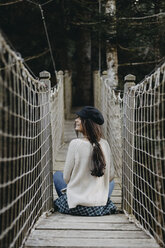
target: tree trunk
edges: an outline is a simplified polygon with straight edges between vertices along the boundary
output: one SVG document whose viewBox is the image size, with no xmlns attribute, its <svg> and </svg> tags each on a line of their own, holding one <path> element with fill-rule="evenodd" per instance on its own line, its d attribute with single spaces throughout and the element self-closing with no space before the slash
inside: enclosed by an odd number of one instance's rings
<svg viewBox="0 0 165 248">
<path fill-rule="evenodd" d="M 64 0 L 61 0 L 59 4 L 60 12 L 59 24 L 61 25 L 60 30 L 59 28 L 60 36 L 58 33 L 59 37 L 59 58 L 60 64 L 59 69 L 64 71 L 69 69 L 70 70 L 68 63 L 68 56 L 67 49 L 68 49 L 67 45 L 67 41 L 68 37 L 67 36 L 66 29 L 65 25 L 66 25 L 65 15 L 65 11 Z"/>
<path fill-rule="evenodd" d="M 91 34 L 90 30 L 84 29 L 79 29 L 77 35 L 78 38 L 77 43 L 77 72 L 76 89 L 75 104 L 79 106 L 88 105 L 92 105 L 93 101 L 92 85 L 91 78 Z"/>
<path fill-rule="evenodd" d="M 155 46 L 155 61 L 160 60 L 161 56 L 160 55 L 160 34 L 161 32 L 159 27 L 158 26 L 155 36 L 155 40 L 154 44 L 155 42 L 154 48 Z M 160 0 L 156 0 L 154 4 L 154 8 L 155 12 L 154 10 L 155 14 L 161 13 L 160 12 L 160 6 L 161 2 Z M 158 19 L 162 17 L 156 17 L 156 20 L 159 24 L 160 20 L 161 19 Z"/>
<path fill-rule="evenodd" d="M 108 0 L 106 4 L 106 13 L 111 19 L 112 17 L 111 25 L 109 33 L 109 38 L 107 41 L 106 52 L 107 70 L 108 74 L 110 77 L 110 82 L 109 82 L 111 86 L 116 87 L 118 84 L 118 59 L 117 54 L 116 35 L 116 0 Z"/>
</svg>

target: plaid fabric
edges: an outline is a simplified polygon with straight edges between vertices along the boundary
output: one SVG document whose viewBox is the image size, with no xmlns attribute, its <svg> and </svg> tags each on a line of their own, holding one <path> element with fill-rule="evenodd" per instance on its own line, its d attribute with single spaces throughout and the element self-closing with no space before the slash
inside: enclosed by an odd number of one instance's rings
<svg viewBox="0 0 165 248">
<path fill-rule="evenodd" d="M 68 195 L 64 194 L 58 198 L 54 201 L 54 205 L 55 209 L 59 209 L 57 210 L 61 213 L 73 215 L 90 216 L 101 216 L 106 215 L 113 214 L 117 213 L 117 209 L 113 202 L 109 199 L 108 200 L 106 205 L 104 206 L 95 206 L 91 207 L 83 206 L 79 205 L 74 208 L 69 209 L 68 203 L 67 200 L 67 196 Z"/>
</svg>

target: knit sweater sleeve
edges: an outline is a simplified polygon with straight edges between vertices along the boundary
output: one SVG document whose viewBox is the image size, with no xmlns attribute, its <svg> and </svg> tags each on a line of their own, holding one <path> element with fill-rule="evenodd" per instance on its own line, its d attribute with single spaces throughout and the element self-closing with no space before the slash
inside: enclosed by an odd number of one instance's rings
<svg viewBox="0 0 165 248">
<path fill-rule="evenodd" d="M 75 145 L 75 140 L 72 140 L 69 145 L 67 154 L 65 162 L 64 171 L 64 175 L 63 173 L 64 179 L 64 180 L 66 183 L 67 185 L 69 181 L 71 176 L 75 161 L 75 149 L 76 143 Z"/>
</svg>

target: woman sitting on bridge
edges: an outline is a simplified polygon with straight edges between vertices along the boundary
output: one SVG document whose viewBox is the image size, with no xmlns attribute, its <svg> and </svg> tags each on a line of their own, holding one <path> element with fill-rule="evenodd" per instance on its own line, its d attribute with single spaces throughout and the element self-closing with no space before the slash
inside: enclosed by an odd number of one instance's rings
<svg viewBox="0 0 165 248">
<path fill-rule="evenodd" d="M 75 121 L 75 128 L 76 132 L 80 132 L 83 134 L 83 138 L 74 139 L 70 142 L 64 168 L 64 174 L 59 171 L 54 174 L 54 184 L 59 198 L 54 203 L 57 210 L 62 213 L 77 215 L 95 216 L 116 213 L 116 207 L 110 199 L 111 194 L 114 187 L 114 168 L 110 148 L 108 142 L 104 139 L 102 137 L 100 125 L 104 124 L 104 120 L 102 115 L 95 107 L 87 106 L 77 113 L 77 117 Z M 64 193 L 64 189 L 66 189 L 66 193 Z"/>
</svg>

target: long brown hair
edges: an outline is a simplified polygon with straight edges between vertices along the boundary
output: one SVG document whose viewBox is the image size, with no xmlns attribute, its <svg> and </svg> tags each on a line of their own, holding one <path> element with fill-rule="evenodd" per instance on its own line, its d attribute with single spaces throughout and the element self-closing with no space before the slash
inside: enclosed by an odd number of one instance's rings
<svg viewBox="0 0 165 248">
<path fill-rule="evenodd" d="M 80 117 L 83 129 L 83 135 L 86 136 L 86 137 L 92 145 L 93 147 L 93 151 L 92 158 L 94 167 L 91 171 L 91 175 L 93 176 L 100 177 L 104 175 L 104 171 L 106 166 L 105 158 L 100 145 L 99 142 L 102 136 L 100 125 L 96 124 L 96 123 L 89 119 L 86 119 L 86 120 Z"/>
</svg>

